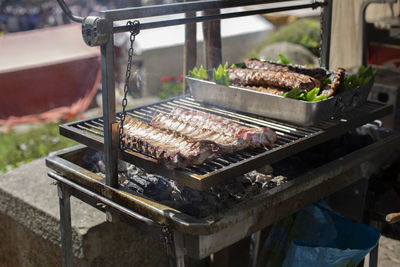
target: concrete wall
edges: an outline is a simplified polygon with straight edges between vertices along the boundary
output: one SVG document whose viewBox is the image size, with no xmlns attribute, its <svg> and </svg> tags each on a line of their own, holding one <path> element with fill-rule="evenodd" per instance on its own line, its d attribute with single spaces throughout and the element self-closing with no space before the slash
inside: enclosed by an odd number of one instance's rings
<svg viewBox="0 0 400 267">
<path fill-rule="evenodd" d="M 144 63 L 144 79 L 147 86 L 142 96 L 156 95 L 161 85 L 160 80 L 162 76 L 169 76 L 174 75 L 175 77 L 182 75 L 183 57 L 183 45 L 167 47 L 148 50 L 144 51 L 141 56 Z M 267 39 L 269 32 L 265 31 L 224 38 L 222 41 L 222 58 L 223 62 L 227 61 L 230 63 L 234 63 L 244 59 L 245 57 L 249 56 L 250 52 Z M 198 42 L 197 49 L 197 66 L 203 63 L 203 47 L 202 42 Z"/>
<path fill-rule="evenodd" d="M 44 158 L 25 165 L 4 175 L 0 176 L 0 266 L 11 267 L 40 266 L 47 267 L 61 266 L 61 256 L 59 222 L 59 212 L 57 190 L 56 186 L 52 184 L 52 180 L 48 177 Z M 122 222 L 114 223 L 105 222 L 105 215 L 96 209 L 74 198 L 71 198 L 71 219 L 73 235 L 73 250 L 75 266 L 168 266 L 168 261 L 165 249 L 161 242 Z"/>
</svg>

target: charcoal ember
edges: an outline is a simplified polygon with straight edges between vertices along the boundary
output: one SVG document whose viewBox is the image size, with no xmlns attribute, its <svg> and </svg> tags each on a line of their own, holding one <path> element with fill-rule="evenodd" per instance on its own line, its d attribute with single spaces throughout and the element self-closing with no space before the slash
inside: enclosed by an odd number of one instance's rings
<svg viewBox="0 0 400 267">
<path fill-rule="evenodd" d="M 135 191 L 141 194 L 145 193 L 144 192 L 144 189 L 140 186 L 131 180 L 126 180 L 124 183 L 124 185 L 130 189 Z"/>
<path fill-rule="evenodd" d="M 185 187 L 181 192 L 182 192 L 182 196 L 183 198 L 188 200 L 192 202 L 202 202 L 204 199 L 204 197 L 202 193 L 196 190 L 192 190 L 189 188 Z"/>
<path fill-rule="evenodd" d="M 246 178 L 253 183 L 258 183 L 263 184 L 268 181 L 272 179 L 274 175 L 268 174 L 267 175 L 259 172 L 255 170 L 252 171 L 246 174 L 245 175 Z"/>
<path fill-rule="evenodd" d="M 161 176 L 145 172 L 144 170 L 126 162 L 120 162 L 118 170 L 118 176 L 120 185 L 136 193 L 150 198 L 160 203 L 195 217 L 205 217 L 225 210 L 238 202 L 258 194 L 262 189 L 267 180 L 273 181 L 270 187 L 274 187 L 281 183 L 281 180 L 272 178 L 271 174 L 267 175 L 259 172 L 252 172 L 248 174 L 234 178 L 227 183 L 215 186 L 205 191 L 200 191 L 184 186 L 178 184 L 173 180 L 167 179 Z M 104 164 L 103 158 L 101 153 L 96 153 L 87 158 L 92 171 L 94 171 L 103 178 L 105 177 Z"/>
<path fill-rule="evenodd" d="M 165 178 L 161 176 L 158 176 L 150 174 L 143 177 L 143 179 L 145 179 L 150 182 L 152 183 L 156 183 L 160 182 L 165 185 L 165 184 L 169 182 L 165 179 Z"/>
<path fill-rule="evenodd" d="M 279 186 L 287 182 L 287 177 L 280 175 L 275 177 L 274 177 L 268 181 L 264 182 L 262 186 L 263 190 L 266 189 L 271 189 L 275 187 Z"/>
<path fill-rule="evenodd" d="M 274 181 L 275 182 L 277 186 L 279 186 L 287 182 L 287 177 L 280 175 L 278 176 L 277 176 L 271 179 L 271 181 Z"/>
</svg>

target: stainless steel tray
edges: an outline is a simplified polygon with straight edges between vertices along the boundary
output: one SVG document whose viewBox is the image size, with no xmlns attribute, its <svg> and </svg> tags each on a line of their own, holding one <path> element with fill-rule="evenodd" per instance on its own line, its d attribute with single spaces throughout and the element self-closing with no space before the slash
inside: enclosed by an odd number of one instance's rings
<svg viewBox="0 0 400 267">
<path fill-rule="evenodd" d="M 237 87 L 220 85 L 213 82 L 187 77 L 186 77 L 191 93 L 195 100 L 205 103 L 215 105 L 234 110 L 241 111 L 264 116 L 270 118 L 305 126 L 310 126 L 315 124 L 319 121 L 332 117 L 338 117 L 341 113 L 349 111 L 363 104 L 367 99 L 369 93 L 373 85 L 374 80 L 363 86 L 353 88 L 342 93 L 321 101 L 311 102 L 287 98 L 280 96 Z"/>
</svg>

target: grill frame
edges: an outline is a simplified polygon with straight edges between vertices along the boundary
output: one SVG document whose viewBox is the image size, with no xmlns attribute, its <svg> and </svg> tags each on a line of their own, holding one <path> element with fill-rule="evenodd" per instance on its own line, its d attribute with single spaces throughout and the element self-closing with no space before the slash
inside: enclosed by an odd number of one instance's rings
<svg viewBox="0 0 400 267">
<path fill-rule="evenodd" d="M 277 132 L 277 144 L 273 149 L 265 151 L 255 150 L 247 150 L 221 157 L 225 160 L 230 161 L 229 165 L 214 169 L 208 173 L 202 173 L 205 165 L 208 169 L 212 165 L 222 165 L 220 158 L 210 162 L 202 164 L 203 167 L 190 167 L 183 169 L 169 170 L 152 157 L 132 150 L 118 150 L 118 158 L 134 164 L 149 172 L 153 172 L 168 178 L 173 179 L 182 184 L 198 190 L 205 190 L 214 185 L 225 182 L 226 180 L 273 163 L 325 141 L 392 112 L 392 107 L 369 102 L 351 112 L 340 117 L 341 119 L 325 120 L 312 127 L 297 126 L 261 117 L 223 109 L 210 105 L 206 105 L 196 101 L 191 96 L 179 96 L 158 102 L 129 109 L 127 113 L 143 120 L 151 118 L 152 112 L 159 111 L 168 112 L 173 106 L 202 110 L 233 119 L 241 118 L 240 122 L 250 124 L 250 126 L 269 126 Z M 101 133 L 102 117 L 96 117 L 60 125 L 60 134 L 100 151 L 103 151 L 104 143 Z M 199 172 L 194 174 L 193 169 Z M 116 116 L 119 118 L 120 112 Z"/>
<path fill-rule="evenodd" d="M 207 217 L 198 219 L 145 197 L 124 192 L 119 188 L 114 188 L 106 185 L 103 178 L 83 168 L 76 162 L 82 159 L 81 153 L 86 147 L 82 145 L 61 150 L 46 158 L 46 164 L 51 170 L 49 176 L 70 189 L 77 198 L 89 196 L 70 186 L 76 184 L 88 189 L 93 193 L 104 197 L 112 202 L 153 221 L 154 226 L 169 225 L 171 229 L 184 235 L 186 255 L 194 258 L 201 259 L 277 221 L 282 218 L 351 184 L 365 176 L 367 177 L 389 163 L 393 161 L 392 155 L 400 152 L 400 134 L 394 134 L 386 138 L 348 154 L 291 180 L 284 184 L 254 196 L 250 199 L 236 204 L 223 213 L 217 214 L 211 214 Z M 98 200 L 92 203 L 85 198 L 85 202 L 98 208 Z M 138 220 L 130 216 L 130 222 L 137 222 Z M 105 204 L 111 209 L 111 205 Z"/>
</svg>

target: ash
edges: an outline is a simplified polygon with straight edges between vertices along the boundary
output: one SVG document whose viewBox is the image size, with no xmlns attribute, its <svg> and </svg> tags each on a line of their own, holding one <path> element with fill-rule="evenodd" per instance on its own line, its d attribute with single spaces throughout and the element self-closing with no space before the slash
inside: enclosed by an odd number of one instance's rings
<svg viewBox="0 0 400 267">
<path fill-rule="evenodd" d="M 146 197 L 195 217 L 205 217 L 225 210 L 239 202 L 250 198 L 264 191 L 280 185 L 286 182 L 287 178 L 283 176 L 274 176 L 272 168 L 267 166 L 260 170 L 250 172 L 244 175 L 232 179 L 227 183 L 212 187 L 206 191 L 200 191 L 181 185 L 174 181 L 155 174 L 148 173 L 132 164 L 127 163 L 123 161 L 118 161 L 118 178 L 121 187 L 127 190 Z M 105 166 L 103 158 L 103 153 L 96 152 L 85 154 L 84 161 L 88 169 L 104 178 L 105 176 Z"/>
</svg>

